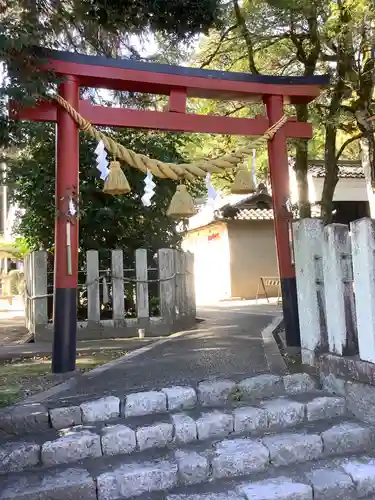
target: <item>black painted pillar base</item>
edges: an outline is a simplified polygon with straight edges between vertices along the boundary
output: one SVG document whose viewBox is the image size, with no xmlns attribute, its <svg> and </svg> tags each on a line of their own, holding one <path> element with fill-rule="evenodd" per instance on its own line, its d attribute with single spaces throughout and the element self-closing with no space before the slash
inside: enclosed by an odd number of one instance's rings
<svg viewBox="0 0 375 500">
<path fill-rule="evenodd" d="M 75 370 L 76 364 L 76 346 L 77 324 L 77 292 L 76 288 L 55 288 L 54 299 L 54 334 L 52 360 L 52 373 L 64 373 Z"/>
<path fill-rule="evenodd" d="M 299 318 L 298 313 L 297 290 L 296 285 L 296 277 L 291 278 L 281 278 L 281 289 L 283 309 L 284 320 L 286 335 L 286 342 L 288 347 L 300 347 L 301 344 L 300 339 Z"/>
</svg>

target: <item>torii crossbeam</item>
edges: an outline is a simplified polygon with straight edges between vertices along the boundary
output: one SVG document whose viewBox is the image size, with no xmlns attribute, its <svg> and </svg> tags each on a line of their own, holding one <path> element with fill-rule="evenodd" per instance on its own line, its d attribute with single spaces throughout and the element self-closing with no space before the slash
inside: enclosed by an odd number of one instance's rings
<svg viewBox="0 0 375 500">
<path fill-rule="evenodd" d="M 82 116 L 96 125 L 177 131 L 250 136 L 260 136 L 284 115 L 284 104 L 307 103 L 318 97 L 322 86 L 329 82 L 326 76 L 300 77 L 281 77 L 217 71 L 83 55 L 57 51 L 44 51 L 45 61 L 41 67 L 55 72 L 64 79 L 59 88 L 60 95 L 74 107 Z M 57 214 L 55 232 L 54 332 L 53 367 L 54 373 L 75 370 L 77 314 L 76 309 L 78 273 L 78 219 L 73 215 L 73 232 L 68 243 L 64 214 L 68 213 L 68 200 L 79 195 L 79 145 L 77 125 L 67 112 L 54 102 L 45 101 L 31 108 L 12 107 L 12 116 L 17 119 L 57 122 L 56 174 L 56 196 Z M 289 178 L 287 148 L 287 138 L 308 139 L 312 137 L 312 125 L 290 118 L 268 143 L 269 163 L 272 191 L 278 262 L 281 284 L 287 343 L 291 346 L 300 345 L 295 272 L 291 257 L 290 234 L 290 223 L 286 214 L 285 204 L 289 198 Z M 102 88 L 169 96 L 169 108 L 161 112 L 97 106 L 79 98 L 80 87 Z M 185 109 L 189 97 L 264 103 L 266 113 L 253 119 L 191 114 Z M 66 246 L 71 243 L 71 264 L 66 260 Z"/>
</svg>

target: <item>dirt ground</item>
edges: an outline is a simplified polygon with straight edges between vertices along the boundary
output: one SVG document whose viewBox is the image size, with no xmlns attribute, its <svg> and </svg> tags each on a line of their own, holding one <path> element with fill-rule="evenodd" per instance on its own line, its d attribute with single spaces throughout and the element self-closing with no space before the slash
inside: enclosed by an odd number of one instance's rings
<svg viewBox="0 0 375 500">
<path fill-rule="evenodd" d="M 15 403 L 25 398 L 50 388 L 76 375 L 87 371 L 125 355 L 127 351 L 121 350 L 112 351 L 110 350 L 102 350 L 98 352 L 84 353 L 77 353 L 77 368 L 76 372 L 65 374 L 51 374 L 51 356 L 37 356 L 26 359 L 15 359 L 11 361 L 0 363 L 0 407 L 5 407 Z"/>
</svg>

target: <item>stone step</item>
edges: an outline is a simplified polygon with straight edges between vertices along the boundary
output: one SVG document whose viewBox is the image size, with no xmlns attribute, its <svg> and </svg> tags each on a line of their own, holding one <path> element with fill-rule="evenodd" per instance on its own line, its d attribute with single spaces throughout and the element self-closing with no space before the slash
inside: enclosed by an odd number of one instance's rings
<svg viewBox="0 0 375 500">
<path fill-rule="evenodd" d="M 373 500 L 375 496 L 375 463 L 374 456 L 356 456 L 331 460 L 321 460 L 292 467 L 279 467 L 272 470 L 243 478 L 237 478 L 230 480 L 224 480 L 209 484 L 189 486 L 182 488 L 176 488 L 155 498 L 162 500 L 313 500 L 353 500 L 362 499 Z"/>
<path fill-rule="evenodd" d="M 375 458 L 370 455 L 357 455 L 345 458 L 317 460 L 313 462 L 284 467 L 275 467 L 269 466 L 267 470 L 255 471 L 245 476 L 225 479 L 190 485 L 184 485 L 177 465 L 166 460 L 155 463 L 135 464 L 131 467 L 122 466 L 113 471 L 97 476 L 83 467 L 54 470 L 36 475 L 25 474 L 6 479 L 0 486 L 0 500 L 116 500 L 135 499 L 146 500 L 340 500 L 375 499 Z"/>
<path fill-rule="evenodd" d="M 337 421 L 333 426 L 331 422 L 313 422 L 302 430 L 292 429 L 283 433 L 268 433 L 258 438 L 240 437 L 234 436 L 226 439 L 192 444 L 176 449 L 147 450 L 131 456 L 100 457 L 93 460 L 88 458 L 75 466 L 69 465 L 62 466 L 57 473 L 53 468 L 37 468 L 25 475 L 21 473 L 11 473 L 7 475 L 5 490 L 13 490 L 20 484 L 24 484 L 24 490 L 28 491 L 30 481 L 36 481 L 40 477 L 38 489 L 53 484 L 52 476 L 57 477 L 56 483 L 63 482 L 59 475 L 64 470 L 70 471 L 68 475 L 70 481 L 74 483 L 78 482 L 89 491 L 90 482 L 85 470 L 94 478 L 99 500 L 117 500 L 134 497 L 143 494 L 203 483 L 210 483 L 230 478 L 248 477 L 267 471 L 268 474 L 280 467 L 292 467 L 305 462 L 313 462 L 342 455 L 347 455 L 371 451 L 375 445 L 374 430 L 370 426 L 352 421 Z M 0 500 L 8 499 L 3 490 L 0 496 Z M 56 497 L 47 495 L 34 498 L 52 498 Z"/>
<path fill-rule="evenodd" d="M 60 407 L 50 407 L 40 404 L 33 404 L 17 405 L 0 411 L 0 436 L 13 435 L 21 435 L 43 431 L 53 428 L 58 430 L 75 425 L 88 424 L 108 421 L 121 417 L 127 418 L 171 412 L 175 412 L 198 407 L 213 407 L 224 406 L 234 401 L 255 401 L 286 394 L 291 395 L 305 393 L 316 389 L 316 381 L 307 374 L 302 373 L 283 376 L 265 374 L 239 380 L 209 380 L 200 382 L 196 387 L 185 387 L 175 386 L 158 390 L 134 393 L 125 396 L 111 395 L 92 401 L 81 401 L 73 405 L 69 402 L 60 401 Z"/>
<path fill-rule="evenodd" d="M 306 393 L 260 401 L 257 406 L 243 406 L 242 402 L 220 410 L 210 408 L 189 410 L 184 412 L 159 415 L 151 415 L 112 421 L 89 425 L 75 426 L 58 431 L 51 429 L 47 432 L 34 435 L 23 436 L 20 440 L 6 440 L 0 444 L 0 475 L 41 465 L 46 467 L 79 461 L 85 459 L 137 453 L 152 449 L 177 447 L 191 443 L 202 443 L 214 439 L 221 439 L 231 435 L 256 436 L 271 432 L 276 432 L 291 427 L 346 416 L 345 398 L 340 397 Z"/>
</svg>

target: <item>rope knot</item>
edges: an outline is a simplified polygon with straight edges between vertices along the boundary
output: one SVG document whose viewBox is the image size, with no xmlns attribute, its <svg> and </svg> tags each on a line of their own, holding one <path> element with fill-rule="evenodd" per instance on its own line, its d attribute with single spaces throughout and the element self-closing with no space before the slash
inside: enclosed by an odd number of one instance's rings
<svg viewBox="0 0 375 500">
<path fill-rule="evenodd" d="M 80 130 L 84 131 L 82 132 L 87 132 L 92 126 L 91 122 L 87 120 L 84 120 L 84 124 L 83 122 L 81 126 L 80 124 Z"/>
</svg>

